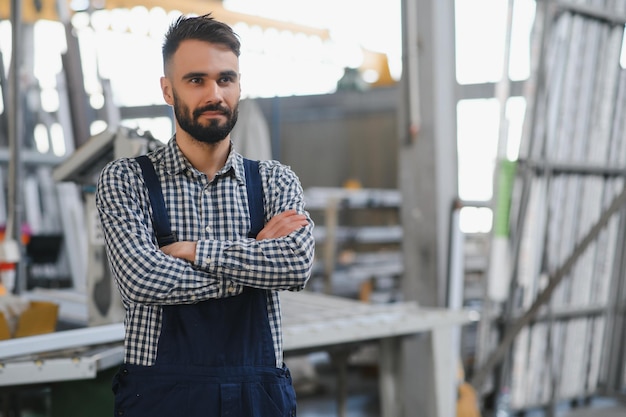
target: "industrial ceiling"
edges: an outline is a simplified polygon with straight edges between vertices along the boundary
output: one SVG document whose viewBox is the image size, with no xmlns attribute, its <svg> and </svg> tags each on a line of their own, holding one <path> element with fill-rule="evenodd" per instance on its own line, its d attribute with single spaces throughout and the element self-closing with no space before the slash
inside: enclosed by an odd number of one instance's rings
<svg viewBox="0 0 626 417">
<path fill-rule="evenodd" d="M 198 14 L 211 12 L 216 18 L 232 25 L 241 22 L 266 28 L 272 28 L 318 36 L 324 40 L 329 38 L 329 33 L 327 29 L 311 27 L 290 22 L 283 21 L 231 11 L 223 7 L 222 2 L 218 0 L 103 0 L 97 1 L 91 0 L 90 5 L 92 10 L 106 9 L 144 7 L 148 9 L 159 7 L 167 11 L 179 11 L 185 14 L 190 13 Z M 22 16 L 24 22 L 31 22 L 42 19 L 49 20 L 64 20 L 59 16 L 70 15 L 76 11 L 71 8 L 72 0 L 24 0 L 22 4 Z M 10 1 L 0 3 L 0 20 L 10 18 Z M 57 1 L 61 3 L 60 7 L 66 7 L 60 14 L 57 5 Z"/>
</svg>

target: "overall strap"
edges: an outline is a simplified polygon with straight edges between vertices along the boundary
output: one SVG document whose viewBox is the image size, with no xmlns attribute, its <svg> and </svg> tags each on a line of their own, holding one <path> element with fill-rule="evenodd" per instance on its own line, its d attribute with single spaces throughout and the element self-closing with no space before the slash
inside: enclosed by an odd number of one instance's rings
<svg viewBox="0 0 626 417">
<path fill-rule="evenodd" d="M 176 238 L 172 231 L 159 180 L 152 163 L 146 155 L 142 155 L 135 158 L 140 165 L 149 194 L 150 203 L 153 211 L 153 226 L 159 247 L 167 245 L 175 242 Z M 256 236 L 264 226 L 264 209 L 262 183 L 259 171 L 259 161 L 244 158 L 244 165 L 246 180 L 246 185 L 251 227 L 247 237 L 255 238 Z"/>
<path fill-rule="evenodd" d="M 135 158 L 141 167 L 145 183 L 148 189 L 150 202 L 153 212 L 153 225 L 159 248 L 172 243 L 176 242 L 176 238 L 172 232 L 159 179 L 156 173 L 153 165 L 150 159 L 146 155 L 142 155 Z"/>
<path fill-rule="evenodd" d="M 246 181 L 246 185 L 251 227 L 247 236 L 254 239 L 264 226 L 264 206 L 262 184 L 261 177 L 259 171 L 259 161 L 244 158 L 244 166 Z"/>
</svg>

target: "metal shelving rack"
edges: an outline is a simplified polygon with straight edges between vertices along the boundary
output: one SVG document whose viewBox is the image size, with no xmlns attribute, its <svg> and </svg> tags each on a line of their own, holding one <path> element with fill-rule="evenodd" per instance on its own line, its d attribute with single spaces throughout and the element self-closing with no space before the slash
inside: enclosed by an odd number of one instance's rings
<svg viewBox="0 0 626 417">
<path fill-rule="evenodd" d="M 510 248 L 512 255 L 510 295 L 501 312 L 499 345 L 481 348 L 490 350 L 471 381 L 478 390 L 492 377 L 496 382 L 495 396 L 508 392 L 510 409 L 519 411 L 544 406 L 553 414 L 558 403 L 564 401 L 585 401 L 596 395 L 623 396 L 626 388 L 625 343 L 626 305 L 625 258 L 626 252 L 626 126 L 623 115 L 626 104 L 626 69 L 619 67 L 626 20 L 626 4 L 621 0 L 589 0 L 567 1 L 537 1 L 533 76 L 527 86 L 528 109 L 515 189 L 519 198 L 512 204 Z"/>
<path fill-rule="evenodd" d="M 401 205 L 401 194 L 393 189 L 318 187 L 311 187 L 305 190 L 306 208 L 310 211 L 316 226 L 314 232 L 316 243 L 320 248 L 313 270 L 311 287 L 327 294 L 339 295 L 368 301 L 385 303 L 396 301 L 400 298 L 398 280 L 403 272 L 402 254 L 399 249 L 403 234 L 398 212 Z"/>
</svg>

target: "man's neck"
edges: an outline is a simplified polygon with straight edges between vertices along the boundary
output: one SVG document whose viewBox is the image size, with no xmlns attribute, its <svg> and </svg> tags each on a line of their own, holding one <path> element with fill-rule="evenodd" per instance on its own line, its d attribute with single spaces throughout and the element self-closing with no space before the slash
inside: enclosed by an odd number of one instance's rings
<svg viewBox="0 0 626 417">
<path fill-rule="evenodd" d="M 206 174 L 209 179 L 212 179 L 218 171 L 224 167 L 230 151 L 230 136 L 217 143 L 207 143 L 199 141 L 184 133 L 176 133 L 176 141 L 178 146 L 183 154 L 189 161 L 194 168 Z"/>
</svg>

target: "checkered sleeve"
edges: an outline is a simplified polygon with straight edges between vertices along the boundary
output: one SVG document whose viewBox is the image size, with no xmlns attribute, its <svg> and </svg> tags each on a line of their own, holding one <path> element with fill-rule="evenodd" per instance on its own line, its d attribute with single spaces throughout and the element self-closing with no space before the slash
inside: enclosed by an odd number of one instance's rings
<svg viewBox="0 0 626 417">
<path fill-rule="evenodd" d="M 311 275 L 314 253 L 313 222 L 304 208 L 303 191 L 297 176 L 290 168 L 275 161 L 261 161 L 260 170 L 263 186 L 266 222 L 276 214 L 292 209 L 307 216 L 310 224 L 282 238 L 260 240 L 250 239 L 240 239 L 233 241 L 202 240 L 197 243 L 196 262 L 199 267 L 213 275 L 238 286 L 249 286 L 262 289 L 281 290 L 302 290 Z"/>
<path fill-rule="evenodd" d="M 126 305 L 134 304 L 157 305 L 191 303 L 204 299 L 221 297 L 223 286 L 215 276 L 193 267 L 190 263 L 164 254 L 159 248 L 154 237 L 150 214 L 150 206 L 142 176 L 135 160 L 121 159 L 108 164 L 101 172 L 96 191 L 96 202 L 105 239 L 109 261 L 123 300 Z"/>
</svg>

